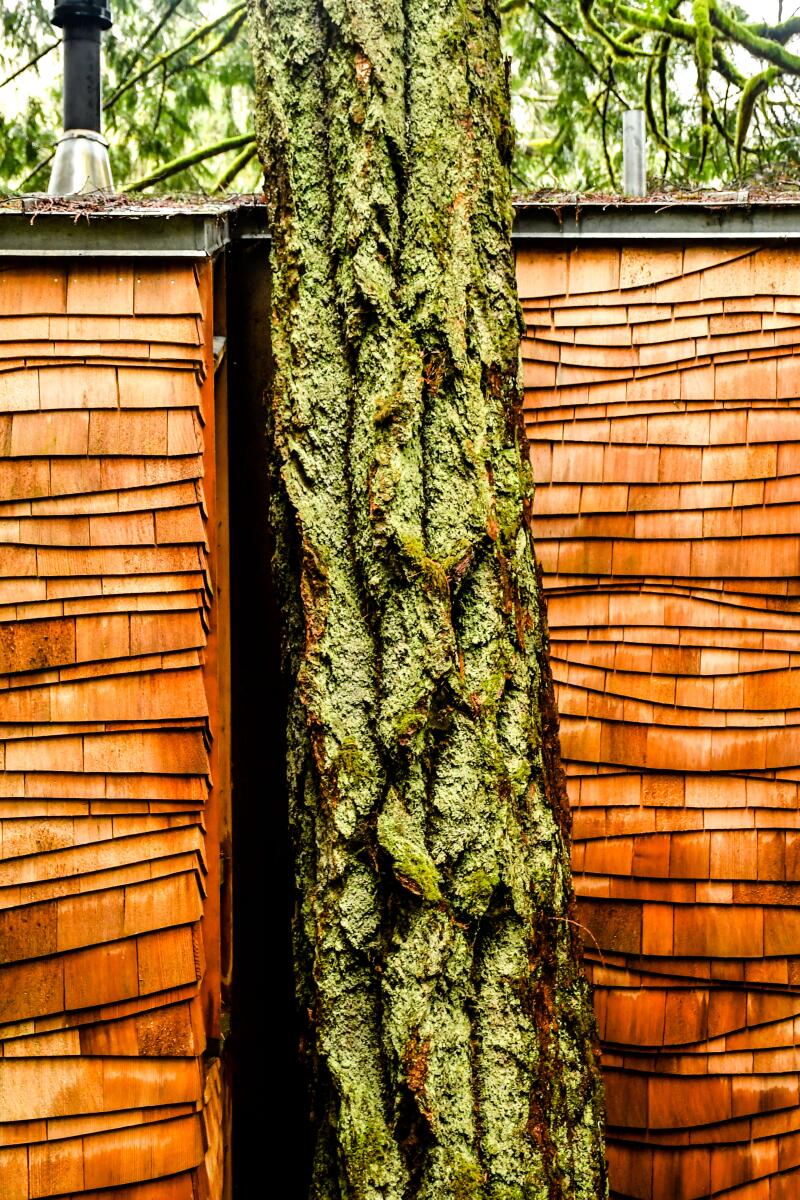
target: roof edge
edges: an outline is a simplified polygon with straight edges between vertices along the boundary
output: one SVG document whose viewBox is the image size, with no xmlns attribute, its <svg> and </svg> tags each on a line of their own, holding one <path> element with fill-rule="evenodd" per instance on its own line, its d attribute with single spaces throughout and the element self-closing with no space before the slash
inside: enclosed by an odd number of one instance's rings
<svg viewBox="0 0 800 1200">
<path fill-rule="evenodd" d="M 50 197 L 31 196 L 0 200 L 0 258 L 88 257 L 211 258 L 229 243 L 269 237 L 266 208 L 260 196 L 241 196 L 219 201 L 197 198 L 131 199 L 124 197 L 73 199 L 55 202 Z M 514 243 L 697 241 L 800 241 L 800 195 L 786 196 L 728 192 L 674 197 L 663 195 L 636 200 L 602 196 L 584 197 L 564 194 L 515 198 Z"/>
<path fill-rule="evenodd" d="M 36 197 L 0 202 L 0 258 L 85 257 L 183 258 L 198 259 L 212 257 L 230 242 L 268 237 L 265 206 L 255 201 L 189 203 L 169 200 L 158 204 L 126 203 L 81 203 L 77 200 L 49 205 Z"/>
<path fill-rule="evenodd" d="M 514 240 L 574 241 L 733 240 L 800 240 L 800 196 L 751 199 L 747 193 L 721 193 L 697 198 L 660 197 L 629 201 L 623 199 L 564 197 L 545 200 L 520 198 L 515 203 Z"/>
</svg>

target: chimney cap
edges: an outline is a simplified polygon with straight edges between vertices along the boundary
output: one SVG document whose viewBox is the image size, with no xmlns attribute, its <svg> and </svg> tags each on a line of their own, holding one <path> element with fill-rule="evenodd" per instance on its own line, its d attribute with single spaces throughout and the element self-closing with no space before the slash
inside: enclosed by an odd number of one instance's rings
<svg viewBox="0 0 800 1200">
<path fill-rule="evenodd" d="M 111 27 L 112 21 L 109 6 L 102 0 L 57 0 L 51 15 L 51 23 L 60 27 L 84 24 L 94 24 L 98 29 L 106 30 Z"/>
</svg>

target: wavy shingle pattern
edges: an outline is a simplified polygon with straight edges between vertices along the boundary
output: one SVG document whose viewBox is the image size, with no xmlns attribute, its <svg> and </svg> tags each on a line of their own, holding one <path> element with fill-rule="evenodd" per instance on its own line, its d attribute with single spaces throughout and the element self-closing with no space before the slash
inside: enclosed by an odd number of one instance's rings
<svg viewBox="0 0 800 1200">
<path fill-rule="evenodd" d="M 209 806 L 212 684 L 205 666 L 211 622 L 204 451 L 213 407 L 208 272 L 169 263 L 140 268 L 79 263 L 0 266 L 0 1028 L 0 1197 L 11 1200 L 90 1194 L 98 1200 L 192 1200 L 219 1194 L 219 1080 L 202 1058 L 216 1003 L 204 978 L 205 814 Z"/>
<path fill-rule="evenodd" d="M 800 1194 L 800 411 L 800 255 L 791 249 L 747 246 L 521 250 L 517 270 L 527 330 L 524 346 L 525 418 L 537 483 L 534 531 L 545 575 L 562 740 L 573 817 L 576 887 L 603 1046 L 613 1195 L 640 1200 L 788 1200 Z"/>
</svg>

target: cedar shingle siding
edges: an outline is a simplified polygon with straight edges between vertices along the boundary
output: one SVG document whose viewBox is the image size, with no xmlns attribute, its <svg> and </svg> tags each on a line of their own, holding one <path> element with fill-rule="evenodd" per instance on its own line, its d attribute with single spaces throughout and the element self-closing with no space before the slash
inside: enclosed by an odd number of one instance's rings
<svg viewBox="0 0 800 1200">
<path fill-rule="evenodd" d="M 4 771 L 0 776 L 0 1036 L 3 1040 L 0 1096 L 0 1195 L 6 1200 L 84 1193 L 133 1200 L 187 1200 L 217 1194 L 219 1081 L 202 1067 L 207 1035 L 215 1036 L 217 998 L 203 994 L 204 960 L 214 963 L 215 912 L 202 921 L 206 886 L 206 814 L 210 806 L 210 714 L 216 684 L 206 668 L 210 591 L 203 448 L 213 411 L 213 365 L 210 360 L 209 268 L 167 264 L 142 268 L 77 263 L 4 266 L 0 276 L 0 749 Z"/>
<path fill-rule="evenodd" d="M 612 1183 L 619 1198 L 686 1200 L 720 1194 L 735 1200 L 790 1200 L 800 1191 L 800 821 L 800 355 L 800 252 L 789 249 L 659 248 L 521 249 L 517 260 L 525 319 L 525 417 L 538 484 L 533 525 L 545 580 L 575 838 L 576 885 L 605 1056 Z M 214 598 L 225 553 L 214 543 L 216 474 L 225 470 L 215 439 L 210 266 L 75 262 L 7 264 L 0 274 L 0 998 L 0 1197 L 8 1200 L 91 1193 L 99 1200 L 211 1200 L 220 1195 L 221 1102 L 218 1066 L 202 1057 L 219 1030 L 218 843 L 227 786 L 223 648 Z"/>
<path fill-rule="evenodd" d="M 750 1200 L 788 1200 L 800 1192 L 800 802 L 800 355 L 800 253 L 790 249 L 694 246 L 687 248 L 579 248 L 567 253 L 521 250 L 517 264 L 528 335 L 524 344 L 525 416 L 538 485 L 534 521 L 537 551 L 544 566 L 562 735 L 574 821 L 576 886 L 604 1051 L 612 1186 L 617 1196 L 674 1200 L 721 1195 Z"/>
</svg>

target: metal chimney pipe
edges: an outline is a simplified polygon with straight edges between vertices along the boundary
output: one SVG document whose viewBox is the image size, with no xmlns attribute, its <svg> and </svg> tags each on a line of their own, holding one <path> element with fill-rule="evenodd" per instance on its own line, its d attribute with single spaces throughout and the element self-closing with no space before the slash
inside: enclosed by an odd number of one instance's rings
<svg viewBox="0 0 800 1200">
<path fill-rule="evenodd" d="M 643 110 L 628 110 L 623 113 L 623 188 L 626 195 L 636 197 L 643 197 L 647 194 L 646 175 L 646 146 L 645 115 Z"/>
<path fill-rule="evenodd" d="M 63 116 L 64 132 L 58 142 L 48 192 L 54 195 L 68 195 L 98 191 L 114 191 L 106 140 L 102 136 L 101 33 L 112 25 L 108 4 L 101 0 L 57 0 L 51 16 L 52 23 L 63 29 Z"/>
</svg>

